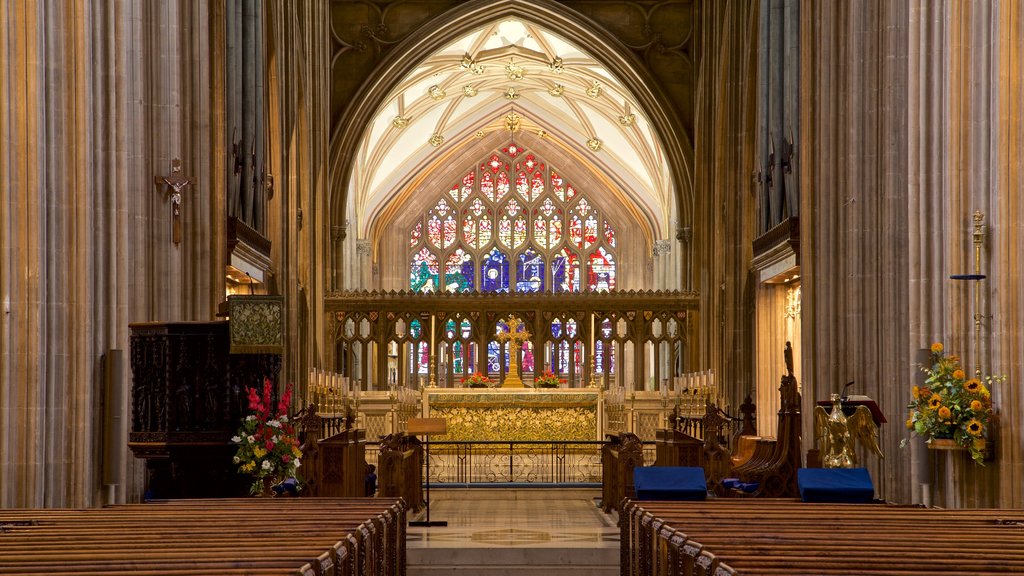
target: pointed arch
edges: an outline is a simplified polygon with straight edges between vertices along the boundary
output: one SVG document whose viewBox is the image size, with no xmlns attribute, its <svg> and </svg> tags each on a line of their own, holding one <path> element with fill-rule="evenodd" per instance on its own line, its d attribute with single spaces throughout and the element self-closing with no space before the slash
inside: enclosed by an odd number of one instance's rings
<svg viewBox="0 0 1024 576">
<path fill-rule="evenodd" d="M 591 48 L 590 54 L 615 76 L 637 101 L 647 116 L 663 147 L 673 186 L 677 226 L 691 226 L 692 184 L 692 146 L 675 111 L 641 62 L 620 42 L 606 31 L 596 27 L 589 19 L 551 0 L 524 1 L 520 0 L 480 0 L 466 3 L 440 15 L 391 50 L 345 111 L 331 134 L 330 180 L 331 184 L 330 222 L 341 226 L 351 215 L 347 214 L 349 183 L 359 142 L 380 107 L 396 85 L 427 55 L 434 53 L 459 36 L 480 27 L 481 23 L 508 18 L 515 18 L 540 27 L 557 29 Z"/>
</svg>

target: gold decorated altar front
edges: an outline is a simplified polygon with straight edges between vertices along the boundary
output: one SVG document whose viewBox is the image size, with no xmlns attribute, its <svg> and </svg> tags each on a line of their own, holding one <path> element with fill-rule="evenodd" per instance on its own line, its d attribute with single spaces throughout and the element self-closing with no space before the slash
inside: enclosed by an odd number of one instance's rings
<svg viewBox="0 0 1024 576">
<path fill-rule="evenodd" d="M 602 398 L 599 389 L 538 389 L 478 388 L 444 389 L 439 388 L 426 390 L 424 412 L 431 418 L 446 418 L 448 434 L 431 438 L 432 440 L 447 441 L 592 441 L 601 439 Z"/>
</svg>

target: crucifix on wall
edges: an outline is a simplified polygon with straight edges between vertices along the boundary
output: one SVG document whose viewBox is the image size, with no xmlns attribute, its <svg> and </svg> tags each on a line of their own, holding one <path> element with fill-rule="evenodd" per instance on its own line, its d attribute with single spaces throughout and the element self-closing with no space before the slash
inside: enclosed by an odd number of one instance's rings
<svg viewBox="0 0 1024 576">
<path fill-rule="evenodd" d="M 157 176 L 154 183 L 163 190 L 164 186 L 171 188 L 168 192 L 172 211 L 172 240 L 176 245 L 181 243 L 181 214 L 182 192 L 184 188 L 193 182 L 182 174 L 181 161 L 177 158 L 172 159 L 172 173 L 168 176 Z"/>
</svg>

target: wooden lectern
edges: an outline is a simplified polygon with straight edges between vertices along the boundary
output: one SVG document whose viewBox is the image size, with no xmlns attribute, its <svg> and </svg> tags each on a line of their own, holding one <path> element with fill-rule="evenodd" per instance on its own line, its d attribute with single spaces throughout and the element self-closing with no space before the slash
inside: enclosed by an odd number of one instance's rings
<svg viewBox="0 0 1024 576">
<path fill-rule="evenodd" d="M 430 464 L 429 435 L 444 434 L 447 432 L 446 421 L 444 418 L 410 418 L 407 427 L 407 434 L 412 435 L 424 435 L 425 443 L 426 489 L 426 521 L 413 521 L 408 524 L 411 526 L 447 526 L 447 521 L 430 521 L 430 483 L 429 470 Z"/>
</svg>

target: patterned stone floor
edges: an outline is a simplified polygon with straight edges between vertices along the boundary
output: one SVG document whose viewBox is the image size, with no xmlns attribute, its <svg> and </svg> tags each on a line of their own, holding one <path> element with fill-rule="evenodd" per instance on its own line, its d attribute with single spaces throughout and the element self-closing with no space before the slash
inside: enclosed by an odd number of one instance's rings
<svg viewBox="0 0 1024 576">
<path fill-rule="evenodd" d="M 600 490 L 556 489 L 433 489 L 431 520 L 447 520 L 448 527 L 409 527 L 408 535 L 409 574 L 414 575 L 459 574 L 501 575 L 508 574 L 618 574 L 619 533 L 614 516 L 605 515 L 596 505 Z"/>
</svg>

